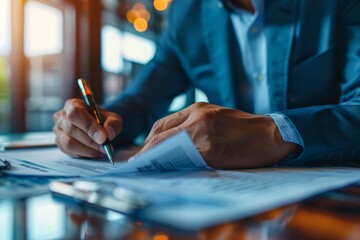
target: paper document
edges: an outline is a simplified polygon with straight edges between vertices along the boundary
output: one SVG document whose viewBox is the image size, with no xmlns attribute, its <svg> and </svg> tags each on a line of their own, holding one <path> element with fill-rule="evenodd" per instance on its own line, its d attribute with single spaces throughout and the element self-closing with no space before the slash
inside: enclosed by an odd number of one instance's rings
<svg viewBox="0 0 360 240">
<path fill-rule="evenodd" d="M 51 177 L 84 177 L 97 175 L 115 168 L 121 164 L 121 162 L 114 166 L 109 163 L 106 159 L 99 160 L 83 159 L 74 159 L 61 152 L 58 148 L 47 148 L 43 149 L 28 149 L 12 151 L 8 151 L 0 153 L 0 157 L 8 160 L 12 164 L 12 169 L 4 173 L 10 175 L 42 176 Z"/>
<path fill-rule="evenodd" d="M 140 217 L 180 228 L 191 230 L 196 230 L 229 221 L 247 217 L 282 206 L 303 200 L 312 196 L 353 183 L 360 181 L 360 169 L 354 168 L 268 168 L 264 169 L 231 171 L 217 171 L 213 170 L 158 172 L 153 172 L 126 174 L 120 174 L 116 176 L 98 177 L 89 179 L 98 183 L 105 182 L 107 187 L 112 184 L 144 194 L 145 193 L 152 204 L 141 212 Z"/>
<path fill-rule="evenodd" d="M 181 132 L 173 136 L 146 152 L 136 157 L 133 161 L 127 162 L 127 159 L 135 153 L 139 148 L 133 150 L 120 150 L 115 155 L 115 165 L 110 165 L 107 159 L 76 159 L 70 157 L 56 148 L 34 149 L 26 149 L 14 151 L 8 151 L 0 153 L 0 157 L 4 158 L 10 161 L 13 167 L 11 171 L 7 171 L 6 174 L 13 175 L 42 176 L 52 177 L 55 176 L 78 177 L 85 177 L 102 174 L 110 175 L 115 174 L 135 172 L 158 171 L 185 170 L 203 169 L 208 167 L 195 147 L 186 132 Z"/>
<path fill-rule="evenodd" d="M 120 166 L 112 171 L 106 172 L 107 175 L 124 173 L 137 172 L 160 171 L 189 170 L 209 168 L 197 150 L 186 132 L 184 130 L 162 142 L 153 148 L 143 153 L 127 163 Z"/>
<path fill-rule="evenodd" d="M 4 152 L 0 152 L 0 158 L 5 158 L 11 163 L 12 167 L 11 169 L 3 172 L 3 176 L 0 176 L 0 198 L 13 198 L 24 197 L 48 192 L 48 182 L 58 179 L 73 177 L 73 178 L 93 176 L 108 171 L 126 163 L 126 159 L 134 153 L 134 151 L 128 150 L 122 150 L 117 152 L 116 157 L 119 160 L 115 166 L 111 165 L 107 159 L 99 159 L 95 160 L 83 159 L 74 159 L 61 152 L 58 148 L 45 148 L 43 149 L 31 149 L 13 150 Z"/>
<path fill-rule="evenodd" d="M 312 196 L 356 182 L 360 180 L 360 169 L 354 168 L 270 168 L 250 170 L 228 171 L 216 171 L 207 166 L 186 132 L 180 132 L 146 152 L 136 157 L 133 161 L 120 165 L 115 169 L 105 172 L 88 180 L 97 183 L 105 183 L 98 188 L 101 189 L 117 186 L 124 189 L 128 189 L 143 195 L 144 193 L 151 204 L 145 208 L 141 210 L 141 217 L 177 227 L 191 230 L 195 230 L 228 221 L 251 216 L 278 207 L 303 200 Z M 113 193 L 112 188 L 107 193 Z M 119 209 L 115 206 L 111 209 Z"/>
<path fill-rule="evenodd" d="M 110 164 L 107 159 L 75 159 L 68 156 L 62 152 L 57 148 L 29 149 L 21 149 L 14 151 L 7 151 L 0 153 L 0 157 L 8 160 L 12 164 L 12 169 L 4 173 L 8 179 L 3 178 L 0 184 L 0 192 L 3 197 L 8 197 L 25 196 L 36 191 L 29 191 L 29 188 L 35 189 L 35 184 L 38 190 L 46 191 L 47 189 L 45 180 L 50 178 L 77 177 L 88 177 L 101 174 L 117 174 L 129 172 L 147 171 L 182 170 L 199 168 L 204 169 L 206 165 L 192 143 L 186 133 L 180 133 L 155 147 L 149 151 L 138 157 L 134 161 L 127 163 L 127 159 L 132 156 L 140 149 L 139 147 L 117 150 L 115 153 L 115 166 Z M 6 180 L 16 176 L 24 176 L 27 178 L 19 178 L 18 181 Z M 12 182 L 11 189 L 16 190 L 9 193 L 9 182 Z M 30 179 L 34 179 L 34 184 L 31 183 Z"/>
</svg>

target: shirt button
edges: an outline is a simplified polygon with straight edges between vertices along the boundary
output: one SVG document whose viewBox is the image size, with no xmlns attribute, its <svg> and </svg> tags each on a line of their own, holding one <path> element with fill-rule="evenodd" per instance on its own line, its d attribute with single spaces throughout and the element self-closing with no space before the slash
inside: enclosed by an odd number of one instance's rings
<svg viewBox="0 0 360 240">
<path fill-rule="evenodd" d="M 252 27 L 251 30 L 252 33 L 257 33 L 258 32 L 258 28 L 256 27 Z"/>
</svg>

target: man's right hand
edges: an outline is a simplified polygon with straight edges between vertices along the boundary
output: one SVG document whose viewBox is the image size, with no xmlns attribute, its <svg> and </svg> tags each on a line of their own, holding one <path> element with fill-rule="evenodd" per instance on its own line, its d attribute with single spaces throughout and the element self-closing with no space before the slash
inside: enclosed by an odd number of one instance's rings
<svg viewBox="0 0 360 240">
<path fill-rule="evenodd" d="M 64 108 L 54 114 L 54 119 L 55 123 L 53 130 L 56 135 L 56 143 L 61 150 L 72 157 L 78 157 L 99 158 L 105 155 L 104 151 L 101 145 L 106 139 L 113 140 L 121 131 L 123 122 L 121 116 L 115 113 L 106 111 L 102 109 L 99 110 L 104 122 L 103 126 L 99 125 L 91 114 L 88 113 L 86 105 L 83 100 L 77 99 L 71 99 L 66 101 Z"/>
</svg>

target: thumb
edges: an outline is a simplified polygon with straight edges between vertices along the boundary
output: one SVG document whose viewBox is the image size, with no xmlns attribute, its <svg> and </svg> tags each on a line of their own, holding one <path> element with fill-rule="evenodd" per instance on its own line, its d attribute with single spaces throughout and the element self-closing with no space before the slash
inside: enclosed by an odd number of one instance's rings
<svg viewBox="0 0 360 240">
<path fill-rule="evenodd" d="M 122 130 L 123 126 L 123 121 L 121 116 L 115 113 L 104 111 L 102 114 L 104 118 L 104 123 L 103 127 L 105 128 L 107 135 L 107 136 L 110 141 L 112 140 L 119 135 Z"/>
</svg>

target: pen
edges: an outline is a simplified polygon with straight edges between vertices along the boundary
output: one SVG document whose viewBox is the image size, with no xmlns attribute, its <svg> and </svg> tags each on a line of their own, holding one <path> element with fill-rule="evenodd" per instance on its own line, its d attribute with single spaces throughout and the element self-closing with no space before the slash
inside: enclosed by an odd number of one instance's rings
<svg viewBox="0 0 360 240">
<path fill-rule="evenodd" d="M 103 121 L 97 107 L 95 103 L 95 100 L 91 89 L 90 86 L 85 79 L 81 78 L 79 79 L 78 80 L 78 84 L 82 93 L 85 102 L 88 107 L 88 109 L 89 113 L 93 116 L 100 125 L 103 126 Z M 102 145 L 110 162 L 114 165 L 112 149 L 108 139 L 102 144 Z"/>
</svg>

